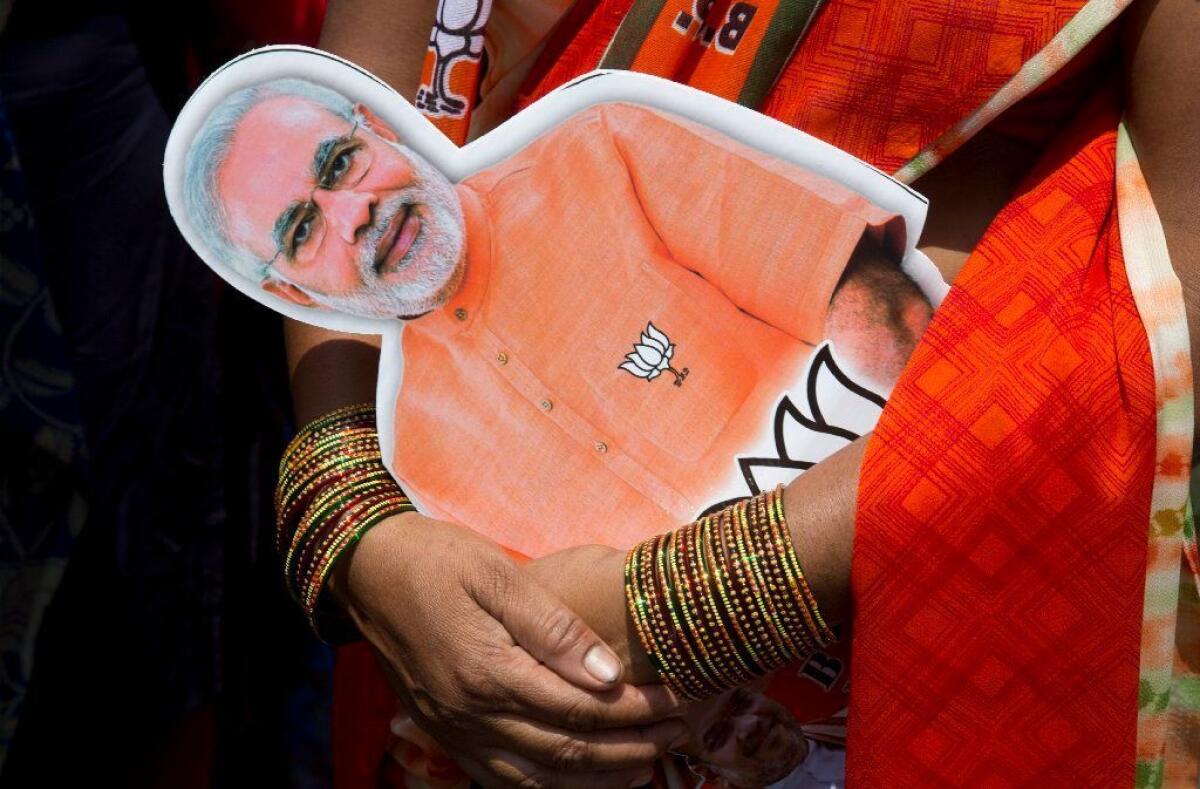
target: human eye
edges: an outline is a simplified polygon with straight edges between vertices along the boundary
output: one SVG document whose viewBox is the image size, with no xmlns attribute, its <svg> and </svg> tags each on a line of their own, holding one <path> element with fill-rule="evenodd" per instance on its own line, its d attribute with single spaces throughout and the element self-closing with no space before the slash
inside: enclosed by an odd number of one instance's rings
<svg viewBox="0 0 1200 789">
<path fill-rule="evenodd" d="M 294 257 L 308 240 L 310 240 L 315 228 L 316 216 L 312 210 L 307 210 L 295 224 L 292 231 L 288 247 L 288 253 L 289 257 Z"/>
<path fill-rule="evenodd" d="M 356 154 L 359 147 L 350 143 L 341 147 L 329 158 L 322 174 L 322 188 L 331 188 L 337 185 L 353 167 Z"/>
</svg>

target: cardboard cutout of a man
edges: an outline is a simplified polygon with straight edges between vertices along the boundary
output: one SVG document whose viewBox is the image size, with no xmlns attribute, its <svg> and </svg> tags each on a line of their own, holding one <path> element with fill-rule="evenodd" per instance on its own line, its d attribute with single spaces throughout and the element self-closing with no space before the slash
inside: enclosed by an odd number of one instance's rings
<svg viewBox="0 0 1200 789">
<path fill-rule="evenodd" d="M 396 399 L 393 474 L 429 515 L 457 521 L 531 556 L 590 541 L 623 547 L 695 517 L 739 476 L 734 459 L 763 434 L 782 394 L 799 381 L 815 346 L 829 337 L 843 360 L 880 391 L 887 391 L 930 315 L 929 302 L 893 262 L 904 246 L 902 220 L 840 185 L 751 149 L 711 130 L 658 111 L 629 104 L 596 105 L 568 119 L 513 156 L 454 185 L 399 138 L 371 109 L 313 83 L 288 78 L 233 93 L 211 114 L 189 150 L 185 189 L 190 218 L 218 256 L 264 289 L 294 303 L 366 316 L 403 318 L 403 376 Z"/>
</svg>

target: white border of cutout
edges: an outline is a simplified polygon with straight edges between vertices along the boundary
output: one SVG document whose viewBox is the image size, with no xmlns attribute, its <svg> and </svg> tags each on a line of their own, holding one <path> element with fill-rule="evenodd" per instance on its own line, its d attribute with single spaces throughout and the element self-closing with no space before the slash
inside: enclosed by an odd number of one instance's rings
<svg viewBox="0 0 1200 789">
<path fill-rule="evenodd" d="M 335 331 L 383 336 L 383 360 L 397 359 L 400 363 L 381 363 L 377 394 L 379 427 L 386 465 L 391 468 L 391 408 L 402 378 L 403 360 L 398 350 L 402 321 L 363 318 L 296 305 L 269 294 L 213 257 L 183 211 L 183 161 L 199 126 L 218 102 L 231 93 L 257 83 L 284 77 L 297 77 L 321 83 L 371 107 L 414 149 L 455 182 L 506 159 L 571 116 L 595 104 L 623 101 L 659 109 L 695 121 L 774 157 L 793 163 L 858 191 L 882 209 L 904 216 L 907 246 L 902 266 L 937 307 L 949 288 L 931 262 L 915 248 L 925 222 L 929 202 L 918 193 L 844 151 L 753 110 L 668 80 L 627 71 L 596 71 L 560 87 L 482 137 L 459 149 L 402 97 L 371 73 L 335 55 L 308 47 L 289 45 L 260 48 L 234 59 L 210 75 L 193 94 L 175 122 L 165 152 L 164 181 L 169 208 L 184 237 L 211 268 L 242 293 L 284 316 Z"/>
</svg>

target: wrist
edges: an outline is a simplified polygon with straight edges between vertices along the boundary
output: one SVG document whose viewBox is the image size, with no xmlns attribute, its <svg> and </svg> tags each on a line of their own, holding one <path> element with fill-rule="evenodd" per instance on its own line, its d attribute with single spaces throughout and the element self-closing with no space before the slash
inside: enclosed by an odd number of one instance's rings
<svg viewBox="0 0 1200 789">
<path fill-rule="evenodd" d="M 572 547 L 521 565 L 522 572 L 536 583 L 549 590 L 566 606 L 579 615 L 604 643 L 610 647 L 623 665 L 622 680 L 634 684 L 657 684 L 658 676 L 639 642 L 626 609 L 624 591 L 624 553 L 598 544 Z"/>
<path fill-rule="evenodd" d="M 339 606 L 348 611 L 357 606 L 358 602 L 368 598 L 372 575 L 370 568 L 390 559 L 394 560 L 403 552 L 406 541 L 391 539 L 399 530 L 413 534 L 414 522 L 422 517 L 414 510 L 387 517 L 366 533 L 340 556 L 326 579 L 325 589 Z"/>
<path fill-rule="evenodd" d="M 664 683 L 684 697 L 697 701 L 761 678 L 836 641 L 835 635 L 822 615 L 789 534 L 781 487 L 737 502 L 673 532 L 648 539 L 628 552 L 624 565 L 624 589 L 631 627 Z"/>
<path fill-rule="evenodd" d="M 359 636 L 327 592 L 327 580 L 344 557 L 376 525 L 413 507 L 381 461 L 373 406 L 365 404 L 340 408 L 303 426 L 282 457 L 276 493 L 277 542 L 284 559 L 284 571 L 289 590 L 301 604 L 315 632 L 325 640 L 350 641 Z"/>
</svg>

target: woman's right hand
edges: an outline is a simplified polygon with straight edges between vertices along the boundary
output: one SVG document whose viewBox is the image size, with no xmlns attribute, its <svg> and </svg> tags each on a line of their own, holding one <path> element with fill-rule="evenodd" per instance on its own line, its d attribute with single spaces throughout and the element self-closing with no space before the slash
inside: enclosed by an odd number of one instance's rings
<svg viewBox="0 0 1200 789">
<path fill-rule="evenodd" d="M 638 687 L 621 683 L 622 669 L 617 657 L 582 619 L 514 563 L 495 544 L 462 527 L 406 512 L 375 525 L 337 566 L 329 585 L 375 650 L 393 686 L 415 722 L 475 779 L 487 785 L 630 786 L 648 778 L 653 761 L 687 737 L 677 699 L 661 684 Z"/>
</svg>

